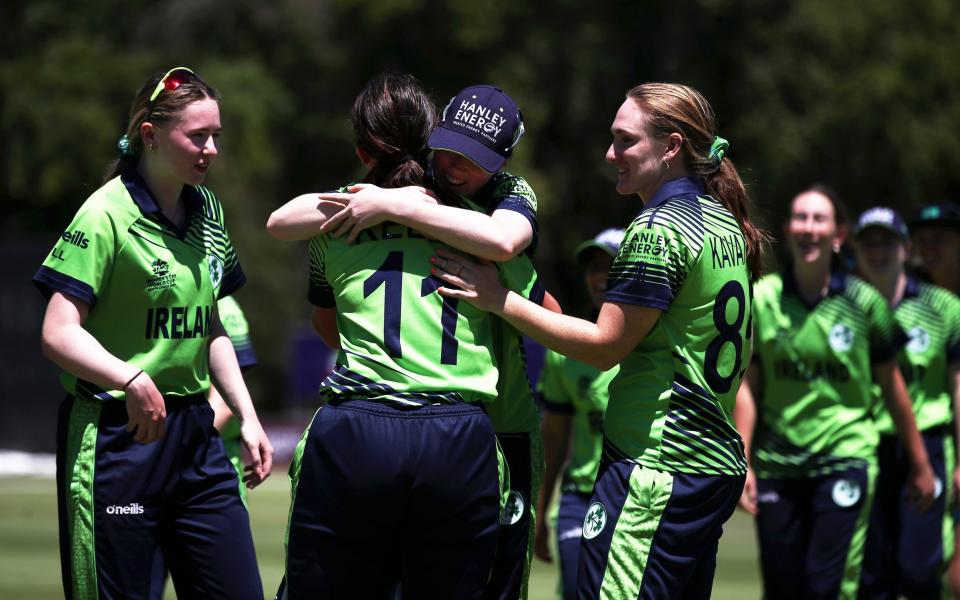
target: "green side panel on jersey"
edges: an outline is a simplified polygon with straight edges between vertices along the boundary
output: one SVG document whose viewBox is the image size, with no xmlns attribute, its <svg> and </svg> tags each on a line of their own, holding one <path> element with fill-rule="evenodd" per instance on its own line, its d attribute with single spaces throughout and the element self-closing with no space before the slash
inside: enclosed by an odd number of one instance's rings
<svg viewBox="0 0 960 600">
<path fill-rule="evenodd" d="M 465 302 L 442 298 L 435 290 L 442 282 L 431 274 L 431 259 L 436 244 L 410 229 L 391 222 L 362 232 L 353 244 L 347 244 L 345 238 L 315 237 L 310 242 L 311 298 L 315 303 L 335 300 L 338 327 L 342 348 L 336 369 L 324 382 L 322 390 L 327 395 L 357 397 L 405 405 L 417 405 L 448 402 L 488 402 L 496 396 L 497 372 L 492 349 L 491 316 Z"/>
<path fill-rule="evenodd" d="M 568 407 L 572 412 L 572 437 L 569 460 L 564 477 L 563 490 L 574 489 L 582 493 L 591 493 L 602 456 L 603 420 L 609 397 L 608 386 L 620 369 L 619 364 L 606 372 L 548 349 L 538 383 L 538 389 L 545 402 L 551 405 Z"/>
<path fill-rule="evenodd" d="M 951 424 L 953 417 L 949 380 L 949 355 L 960 343 L 960 299 L 945 289 L 912 280 L 908 284 L 904 298 L 894 309 L 895 319 L 910 340 L 898 355 L 898 364 L 907 386 L 907 390 L 913 405 L 917 426 L 920 431 Z M 875 387 L 877 394 L 875 419 L 877 428 L 882 434 L 895 434 L 892 418 L 879 397 L 879 390 Z"/>
<path fill-rule="evenodd" d="M 955 553 L 955 524 L 952 511 L 953 505 L 951 499 L 956 498 L 957 491 L 954 482 L 953 474 L 956 467 L 955 435 L 951 433 L 943 435 L 943 441 L 944 467 L 947 480 L 943 482 L 943 492 L 948 500 L 947 508 L 944 512 L 942 527 L 942 540 L 943 558 L 942 567 L 945 571 Z"/>
<path fill-rule="evenodd" d="M 294 509 L 302 466 L 303 454 L 310 430 L 315 420 L 317 415 L 324 408 L 320 407 L 315 413 L 302 434 L 294 450 L 288 470 L 288 476 L 291 487 L 291 494 L 290 503 L 288 511 L 288 524 L 284 540 L 284 546 L 285 552 L 288 556 L 290 528 L 292 520 L 292 514 Z"/>
<path fill-rule="evenodd" d="M 645 339 L 621 363 L 621 369 L 609 386 L 610 398 L 603 427 L 615 458 L 634 461 L 656 470 L 693 474 L 740 475 L 747 469 L 742 440 L 733 423 L 732 412 L 739 384 L 751 356 L 751 285 L 746 259 L 746 242 L 732 214 L 712 197 L 687 194 L 644 209 L 629 226 L 609 276 L 606 300 L 662 310 L 659 319 Z"/>
<path fill-rule="evenodd" d="M 499 506 L 501 515 L 503 514 L 509 499 L 511 487 L 511 480 L 510 469 L 506 457 L 498 440 L 496 440 L 496 452 L 498 467 L 498 472 L 500 499 Z"/>
<path fill-rule="evenodd" d="M 64 478 L 68 496 L 65 500 L 67 513 L 66 517 L 71 554 L 70 559 L 73 598 L 94 599 L 98 597 L 98 589 L 95 544 L 94 484 L 98 427 L 102 405 L 97 401 L 75 398 L 68 424 L 65 474 L 57 474 Z"/>
<path fill-rule="evenodd" d="M 521 433 L 538 431 L 540 416 L 527 374 L 527 361 L 520 332 L 503 320 L 495 317 L 493 321 L 493 349 L 499 371 L 497 386 L 497 397 L 486 408 L 496 433 Z M 531 260 L 525 255 L 521 255 L 498 265 L 501 281 L 505 287 L 526 298 L 530 298 L 538 284 L 538 277 Z"/>
<path fill-rule="evenodd" d="M 83 203 L 67 230 L 74 233 L 73 242 L 60 240 L 42 266 L 83 286 L 96 298 L 83 327 L 111 354 L 147 372 L 163 395 L 186 396 L 205 392 L 209 385 L 207 350 L 214 304 L 220 292 L 224 276 L 239 264 L 224 225 L 221 206 L 209 190 L 199 187 L 189 190 L 202 199 L 202 207 L 191 213 L 186 235 L 182 238 L 166 225 L 144 215 L 132 199 L 121 178 L 117 177 L 100 188 Z M 101 390 L 64 372 L 60 379 L 67 391 L 84 398 L 123 399 L 121 390 Z"/>
<path fill-rule="evenodd" d="M 652 546 L 652 542 L 671 495 L 673 486 L 673 475 L 641 466 L 636 466 L 631 473 L 627 498 L 620 512 L 608 553 L 606 570 L 602 580 L 599 598 L 603 600 L 618 600 L 638 597 Z"/>
<path fill-rule="evenodd" d="M 875 484 L 878 471 L 877 465 L 873 464 L 868 467 L 867 474 L 868 489 L 862 500 L 861 507 L 849 545 L 841 581 L 839 597 L 840 600 L 856 600 L 858 594 L 866 539 L 870 515 L 874 500 Z"/>
<path fill-rule="evenodd" d="M 758 410 L 752 464 L 758 476 L 771 478 L 816 476 L 874 462 L 879 438 L 872 419 L 875 399 L 869 385 L 874 357 L 893 357 L 899 329 L 884 298 L 871 286 L 851 275 L 835 274 L 829 293 L 813 307 L 808 307 L 791 289 L 786 275 L 771 274 L 756 285 L 754 319 L 757 348 L 763 383 L 757 398 Z"/>
</svg>

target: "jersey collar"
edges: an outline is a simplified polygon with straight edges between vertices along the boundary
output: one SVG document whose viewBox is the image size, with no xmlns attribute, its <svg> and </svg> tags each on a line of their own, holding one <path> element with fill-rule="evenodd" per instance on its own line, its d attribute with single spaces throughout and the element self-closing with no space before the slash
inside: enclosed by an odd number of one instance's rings
<svg viewBox="0 0 960 600">
<path fill-rule="evenodd" d="M 919 297 L 920 292 L 920 281 L 915 277 L 908 274 L 906 284 L 901 302 L 909 298 Z"/>
<path fill-rule="evenodd" d="M 807 303 L 799 293 L 792 264 L 785 269 L 783 276 L 783 292 L 791 294 L 798 298 L 808 309 L 812 309 L 816 306 L 826 297 L 841 294 L 847 289 L 848 274 L 839 270 L 835 270 L 831 271 L 830 278 L 826 295 L 816 299 L 811 303 Z"/>
<path fill-rule="evenodd" d="M 121 174 L 121 178 L 133 201 L 145 216 L 152 216 L 166 223 L 172 227 L 171 223 L 162 215 L 160 208 L 146 183 L 134 167 L 126 170 Z M 185 185 L 181 194 L 188 212 L 188 222 L 193 213 L 202 209 L 204 199 L 201 193 L 193 186 Z"/>
<path fill-rule="evenodd" d="M 705 184 L 703 179 L 692 177 L 680 177 L 666 182 L 661 186 L 650 201 L 645 204 L 644 209 L 656 207 L 669 199 L 677 196 L 690 194 L 705 195 Z"/>
</svg>

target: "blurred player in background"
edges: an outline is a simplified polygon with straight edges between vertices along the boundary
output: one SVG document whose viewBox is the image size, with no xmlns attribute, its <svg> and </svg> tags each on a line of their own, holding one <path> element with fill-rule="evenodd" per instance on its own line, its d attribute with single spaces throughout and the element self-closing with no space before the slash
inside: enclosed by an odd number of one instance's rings
<svg viewBox="0 0 960 600">
<path fill-rule="evenodd" d="M 933 501 L 935 482 L 895 357 L 905 341 L 885 300 L 873 287 L 839 269 L 837 257 L 846 234 L 846 220 L 842 205 L 830 189 L 816 185 L 793 198 L 784 232 L 789 261 L 783 272 L 766 276 L 755 286 L 753 319 L 755 354 L 737 397 L 736 420 L 746 445 L 751 466 L 740 505 L 756 516 L 765 596 L 772 598 L 855 598 L 858 589 L 865 537 L 874 488 L 878 434 L 873 422 L 872 381 L 877 384 L 910 460 L 907 481 L 911 501 L 924 510 Z"/>
<path fill-rule="evenodd" d="M 550 531 L 551 521 L 556 531 L 555 543 L 558 551 L 561 596 L 566 600 L 576 599 L 576 583 L 582 529 L 602 454 L 603 418 L 607 406 L 609 383 L 619 370 L 619 365 L 605 371 L 548 350 L 538 384 L 539 399 L 544 412 L 542 425 L 546 468 L 539 496 L 535 543 L 536 556 L 547 562 L 552 562 Z M 584 269 L 585 286 L 593 308 L 594 318 L 602 305 L 607 286 L 607 278 L 624 236 L 624 229 L 606 229 L 577 248 L 576 259 Z M 556 510 L 548 520 L 547 516 L 561 469 L 563 473 L 560 498 Z"/>
<path fill-rule="evenodd" d="M 860 598 L 941 598 L 940 576 L 954 550 L 953 527 L 948 508 L 954 489 L 955 443 L 952 431 L 957 377 L 960 372 L 960 299 L 947 290 L 918 280 L 905 271 L 909 248 L 909 237 L 906 224 L 897 212 L 888 207 L 874 207 L 860 214 L 854 231 L 853 242 L 859 271 L 885 298 L 893 310 L 896 321 L 909 338 L 898 356 L 899 368 L 905 379 L 915 415 L 937 483 L 934 504 L 922 513 L 911 503 L 907 479 L 909 468 L 904 447 L 897 438 L 891 417 L 878 401 L 875 423 L 880 434 L 875 498 L 867 534 L 860 594 Z"/>
<path fill-rule="evenodd" d="M 952 202 L 924 205 L 910 226 L 915 262 L 921 272 L 934 284 L 942 287 L 960 296 L 960 206 Z M 954 523 L 954 533 L 955 547 L 949 569 L 949 580 L 952 593 L 955 600 L 960 600 L 960 498 L 955 496 L 951 501 Z M 960 440 L 960 421 L 956 406 L 954 409 L 955 439 Z M 960 481 L 954 480 L 954 490 L 960 490 Z"/>
</svg>

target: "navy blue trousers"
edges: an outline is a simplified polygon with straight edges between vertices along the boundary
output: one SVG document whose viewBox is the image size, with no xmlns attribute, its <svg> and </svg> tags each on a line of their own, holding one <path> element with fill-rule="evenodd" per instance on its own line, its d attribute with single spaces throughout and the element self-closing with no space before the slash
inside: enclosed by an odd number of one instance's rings
<svg viewBox="0 0 960 600">
<path fill-rule="evenodd" d="M 66 598 L 145 599 L 156 596 L 163 585 L 162 573 L 155 568 L 159 551 L 169 569 L 179 598 L 261 599 L 263 594 L 247 512 L 238 492 L 236 473 L 213 426 L 213 411 L 203 395 L 186 399 L 166 398 L 166 433 L 159 441 L 145 445 L 135 442 L 127 429 L 126 403 L 117 401 L 97 402 L 67 397 L 61 405 L 58 429 L 58 498 L 62 576 Z"/>
<path fill-rule="evenodd" d="M 591 495 L 574 491 L 562 492 L 559 503 L 556 526 L 559 568 L 561 581 L 562 594 L 563 600 L 575 600 L 579 557 L 582 535 L 583 522 L 587 513 Z"/>
<path fill-rule="evenodd" d="M 294 487 L 288 538 L 287 572 L 277 598 L 331 598 L 372 599 L 390 598 L 399 581 L 405 598 L 428 599 L 480 598 L 494 559 L 499 525 L 499 476 L 494 433 L 483 408 L 471 405 L 432 406 L 410 409 L 393 408 L 382 403 L 358 400 L 325 406 L 317 412 L 302 441 L 302 451 L 291 466 Z"/>
<path fill-rule="evenodd" d="M 879 467 L 874 504 L 872 509 L 867 537 L 859 597 L 866 599 L 893 599 L 902 596 L 912 599 L 937 599 L 941 597 L 940 577 L 945 566 L 943 540 L 948 497 L 946 481 L 952 475 L 946 471 L 944 451 L 944 436 L 941 429 L 921 433 L 932 468 L 940 483 L 941 492 L 931 507 L 923 513 L 915 509 L 908 498 L 907 479 L 909 467 L 904 449 L 896 436 L 882 436 L 878 451 Z"/>
<path fill-rule="evenodd" d="M 510 472 L 510 503 L 507 510 L 520 511 L 502 515 L 494 565 L 488 585 L 483 597 L 487 600 L 512 600 L 520 597 L 528 556 L 531 522 L 532 477 L 531 468 L 531 442 L 529 433 L 498 433 L 497 437 Z"/>
</svg>

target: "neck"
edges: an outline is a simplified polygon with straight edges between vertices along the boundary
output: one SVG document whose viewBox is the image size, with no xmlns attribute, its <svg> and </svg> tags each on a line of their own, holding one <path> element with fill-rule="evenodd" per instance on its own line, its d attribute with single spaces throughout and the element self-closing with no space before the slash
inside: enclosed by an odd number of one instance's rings
<svg viewBox="0 0 960 600">
<path fill-rule="evenodd" d="M 794 271 L 794 275 L 799 293 L 804 300 L 808 302 L 816 300 L 825 296 L 828 291 L 831 273 L 829 256 L 827 260 L 823 260 L 813 263 L 795 265 Z"/>
<path fill-rule="evenodd" d="M 691 175 L 682 161 L 678 161 L 676 164 L 672 163 L 670 168 L 663 171 L 663 173 L 654 185 L 650 189 L 642 191 L 638 194 L 645 205 L 649 202 L 666 182 L 684 177 L 690 177 Z"/>
<path fill-rule="evenodd" d="M 184 183 L 177 181 L 172 181 L 161 173 L 155 163 L 144 156 L 139 162 L 137 168 L 138 172 L 145 182 L 150 190 L 162 213 L 170 220 L 179 225 L 182 218 L 182 206 L 181 195 Z"/>
<path fill-rule="evenodd" d="M 888 276 L 878 279 L 871 279 L 870 283 L 885 297 L 890 305 L 896 305 L 902 300 L 905 290 L 907 282 L 906 273 L 901 270 Z"/>
</svg>

